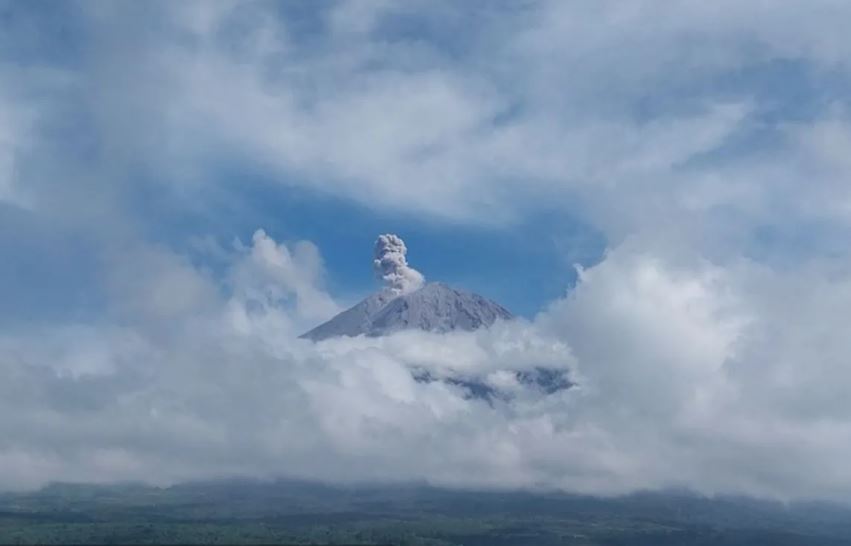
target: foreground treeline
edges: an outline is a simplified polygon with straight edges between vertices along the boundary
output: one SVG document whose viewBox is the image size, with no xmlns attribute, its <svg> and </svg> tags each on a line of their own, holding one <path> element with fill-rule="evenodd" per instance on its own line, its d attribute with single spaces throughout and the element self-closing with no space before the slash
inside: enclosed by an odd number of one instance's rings
<svg viewBox="0 0 851 546">
<path fill-rule="evenodd" d="M 98 486 L 56 484 L 34 493 L 0 495 L 0 543 L 31 544 L 91 543 L 104 544 L 233 543 L 466 545 L 470 546 L 549 545 L 653 546 L 723 545 L 757 546 L 762 545 L 851 545 L 851 510 L 835 505 L 807 503 L 790 505 L 738 498 L 707 498 L 682 492 L 646 493 L 608 499 L 559 494 L 449 491 L 425 487 L 380 487 L 339 488 L 299 482 L 268 483 L 227 481 L 157 488 L 134 485 Z"/>
</svg>

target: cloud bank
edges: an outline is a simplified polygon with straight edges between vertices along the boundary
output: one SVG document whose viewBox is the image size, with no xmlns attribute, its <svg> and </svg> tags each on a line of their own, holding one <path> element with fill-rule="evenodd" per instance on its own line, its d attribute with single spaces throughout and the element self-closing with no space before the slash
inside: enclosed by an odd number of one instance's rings
<svg viewBox="0 0 851 546">
<path fill-rule="evenodd" d="M 121 323 L 69 325 L 0 338 L 2 361 L 2 489 L 35 487 L 52 480 L 142 480 L 160 483 L 225 476 L 285 476 L 347 482 L 393 482 L 414 480 L 455 487 L 555 488 L 598 494 L 615 494 L 642 488 L 684 486 L 708 493 L 735 492 L 784 498 L 817 497 L 847 499 L 851 484 L 846 462 L 851 449 L 851 416 L 843 399 L 849 376 L 844 364 L 849 347 L 839 315 L 851 302 L 851 279 L 812 277 L 800 289 L 799 304 L 785 297 L 789 278 L 746 261 L 724 269 L 702 260 L 649 254 L 633 241 L 612 250 L 601 264 L 583 271 L 578 286 L 531 321 L 504 322 L 490 330 L 442 334 L 408 331 L 381 338 L 342 338 L 315 343 L 295 338 L 302 323 L 329 302 L 313 258 L 285 260 L 307 244 L 280 245 L 258 230 L 250 246 L 237 246 L 229 255 L 228 287 L 218 287 L 201 271 L 180 260 L 166 260 L 148 275 L 147 286 L 182 284 L 184 294 L 204 294 L 204 298 L 152 298 Z M 552 392 L 521 378 L 538 369 L 563 370 L 576 385 Z M 484 399 L 470 391 L 470 383 L 486 385 L 501 395 Z M 453 381 L 420 381 L 423 374 Z M 812 339 L 820 340 L 817 356 L 812 353 Z"/>
<path fill-rule="evenodd" d="M 846 322 L 851 306 L 851 166 L 849 4 L 841 2 L 683 2 L 666 7 L 664 18 L 650 2 L 541 1 L 516 6 L 434 2 L 340 2 L 300 10 L 285 4 L 210 2 L 64 3 L 49 13 L 30 1 L 0 3 L 5 29 L 0 39 L 0 489 L 36 487 L 50 480 L 104 481 L 138 479 L 159 483 L 232 475 L 305 477 L 338 481 L 425 481 L 449 486 L 544 487 L 603 494 L 670 486 L 781 497 L 848 499 L 851 489 L 851 380 Z M 469 228 L 496 238 L 547 213 L 579 216 L 602 234 L 609 250 L 535 317 L 485 331 L 439 335 L 408 331 L 379 339 L 345 339 L 313 344 L 295 337 L 345 307 L 340 286 L 327 286 L 323 258 L 337 253 L 268 226 L 257 200 L 298 191 L 384 215 L 440 225 L 450 237 Z M 388 236 L 377 246 L 380 277 L 403 291 L 423 281 L 406 262 L 404 243 Z M 554 393 L 523 379 L 539 369 L 562 370 L 575 386 Z M 563 234 L 540 231 L 523 242 L 531 247 Z M 487 398 L 472 394 L 471 384 L 487 385 L 501 394 Z M 207 233 L 238 216 L 225 235 Z"/>
</svg>

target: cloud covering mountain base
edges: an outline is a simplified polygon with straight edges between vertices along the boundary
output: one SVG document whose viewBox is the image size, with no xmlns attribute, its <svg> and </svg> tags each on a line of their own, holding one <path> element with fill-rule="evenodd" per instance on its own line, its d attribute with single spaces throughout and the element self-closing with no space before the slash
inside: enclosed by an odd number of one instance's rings
<svg viewBox="0 0 851 546">
<path fill-rule="evenodd" d="M 846 324 L 851 313 L 851 41 L 847 40 L 848 2 L 683 2 L 660 9 L 647 0 L 487 2 L 151 2 L 0 2 L 0 327 L 0 489 L 33 488 L 52 480 L 171 482 L 219 476 L 299 477 L 338 481 L 423 481 L 457 487 L 542 487 L 605 494 L 672 485 L 713 492 L 848 500 L 851 495 L 851 337 Z M 312 343 L 296 337 L 354 303 L 336 296 L 359 283 L 353 269 L 325 286 L 323 256 L 338 258 L 380 229 L 418 232 L 410 241 L 454 240 L 438 258 L 417 262 L 431 277 L 438 259 L 466 288 L 483 290 L 496 277 L 520 298 L 533 282 L 565 293 L 532 318 L 473 332 L 414 332 Z M 407 264 L 404 246 L 388 237 L 374 255 L 379 276 L 394 292 L 415 289 L 425 278 Z M 587 252 L 569 218 L 590 226 L 608 253 Z M 541 369 L 564 374 L 572 388 L 551 390 L 530 379 Z M 567 275 L 574 260 L 586 265 L 574 287 Z M 475 260 L 458 250 L 485 242 Z M 474 384 L 493 389 L 499 396 L 474 396 Z M 288 236 L 321 240 L 322 250 L 309 241 L 278 242 Z M 508 246 L 530 249 L 515 260 Z M 225 249 L 220 241 L 246 240 Z"/>
<path fill-rule="evenodd" d="M 107 321 L 1 337 L 0 488 L 34 488 L 52 480 L 91 481 L 141 480 L 160 484 L 220 476 L 295 477 L 344 482 L 393 482 L 414 480 L 456 487 L 556 488 L 586 493 L 613 494 L 644 488 L 683 486 L 706 492 L 734 492 L 783 497 L 805 496 L 846 498 L 851 486 L 847 458 L 851 452 L 851 415 L 843 402 L 848 378 L 843 357 L 849 343 L 838 321 L 810 321 L 809 316 L 837 312 L 851 301 L 851 281 L 813 276 L 797 303 L 785 297 L 787 278 L 744 261 L 724 268 L 679 253 L 677 261 L 642 251 L 629 242 L 609 252 L 602 263 L 581 272 L 579 285 L 532 320 L 500 323 L 488 330 L 439 334 L 408 330 L 379 338 L 341 338 L 315 343 L 295 337 L 305 324 L 338 307 L 321 288 L 321 258 L 310 242 L 282 245 L 258 231 L 249 247 L 239 245 L 230 253 L 227 279 L 222 285 L 177 256 L 163 256 L 161 267 L 136 280 L 151 294 L 143 308 L 126 305 Z M 576 386 L 551 392 L 517 378 L 539 368 L 565 371 Z M 491 400 L 472 396 L 462 380 L 477 381 L 502 393 Z M 181 279 L 184 301 L 158 296 Z M 417 381 L 423 372 L 451 381 Z M 806 359 L 817 338 L 819 359 Z"/>
</svg>

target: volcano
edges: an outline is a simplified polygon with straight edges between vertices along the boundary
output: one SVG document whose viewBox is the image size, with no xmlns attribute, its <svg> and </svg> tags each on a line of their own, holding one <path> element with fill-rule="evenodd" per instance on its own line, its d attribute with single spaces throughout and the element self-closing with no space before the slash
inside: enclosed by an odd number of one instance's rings
<svg viewBox="0 0 851 546">
<path fill-rule="evenodd" d="M 301 336 L 316 341 L 342 336 L 355 337 L 361 335 L 375 337 L 409 329 L 443 333 L 457 330 L 470 331 L 490 326 L 499 320 L 509 320 L 513 318 L 512 314 L 500 305 L 484 297 L 437 282 L 426 283 L 422 274 L 406 263 L 407 248 L 401 238 L 392 234 L 379 235 L 375 244 L 373 266 L 376 276 L 386 284 L 383 289 Z"/>
<path fill-rule="evenodd" d="M 340 336 L 381 336 L 408 329 L 414 329 L 442 333 L 458 330 L 470 331 L 490 326 L 498 320 L 510 320 L 514 317 L 508 310 L 496 303 L 479 295 L 451 287 L 443 283 L 432 282 L 410 292 L 397 294 L 388 288 L 373 294 L 352 307 L 306 333 L 300 337 L 317 341 Z"/>
</svg>

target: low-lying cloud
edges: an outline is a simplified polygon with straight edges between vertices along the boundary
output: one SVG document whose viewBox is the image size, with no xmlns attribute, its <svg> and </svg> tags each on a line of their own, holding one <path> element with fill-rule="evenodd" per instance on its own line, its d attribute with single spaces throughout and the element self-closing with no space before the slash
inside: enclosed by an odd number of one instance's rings
<svg viewBox="0 0 851 546">
<path fill-rule="evenodd" d="M 668 486 L 784 497 L 848 498 L 851 491 L 851 375 L 848 371 L 851 282 L 847 245 L 851 223 L 851 123 L 847 103 L 850 3 L 689 2 L 667 7 L 666 18 L 646 2 L 566 2 L 539 0 L 485 14 L 465 3 L 326 3 L 296 14 L 262 3 L 63 3 L 58 16 L 28 1 L 3 4 L 8 30 L 0 35 L 0 297 L 0 489 L 36 487 L 51 480 L 171 482 L 233 475 L 306 477 L 336 481 L 424 481 L 451 486 L 544 487 L 605 494 Z M 403 332 L 382 338 L 337 339 L 315 344 L 296 336 L 343 309 L 323 284 L 323 256 L 312 242 L 282 243 L 263 231 L 229 249 L 202 238 L 191 256 L 184 239 L 216 227 L 222 240 L 265 222 L 278 196 L 301 202 L 293 191 L 413 223 L 453 237 L 471 226 L 529 231 L 524 244 L 543 249 L 550 238 L 571 242 L 570 227 L 537 222 L 548 214 L 582 217 L 611 247 L 601 262 L 582 271 L 578 284 L 535 317 L 471 333 Z M 398 239 L 388 236 L 377 245 L 377 275 L 392 291 L 407 291 L 423 283 Z M 347 229 L 313 216 L 304 220 L 306 231 Z M 563 389 L 543 386 L 541 378 L 556 378 Z"/>
<path fill-rule="evenodd" d="M 230 279 L 215 299 L 193 307 L 185 301 L 177 315 L 170 300 L 153 298 L 143 310 L 124 309 L 121 321 L 71 325 L 1 337 L 0 488 L 32 488 L 53 480 L 95 481 L 140 480 L 158 483 L 227 476 L 296 477 L 345 482 L 423 481 L 455 487 L 528 487 L 611 494 L 646 488 L 685 486 L 705 492 L 734 492 L 783 497 L 847 498 L 851 484 L 846 462 L 851 453 L 851 416 L 842 400 L 850 379 L 842 358 L 850 349 L 839 312 L 851 302 L 851 281 L 812 276 L 792 303 L 784 276 L 745 262 L 722 268 L 703 261 L 649 254 L 629 242 L 610 252 L 601 264 L 583 271 L 578 286 L 531 321 L 500 323 L 488 330 L 442 334 L 408 331 L 381 338 L 341 338 L 315 343 L 296 338 L 305 317 L 319 308 L 336 309 L 322 290 L 315 248 L 307 243 L 281 245 L 259 230 L 248 247 L 236 247 L 230 258 Z M 181 260 L 164 261 L 157 275 L 208 288 L 211 278 Z M 523 378 L 538 370 L 562 370 L 574 385 L 568 389 L 545 389 Z M 475 396 L 469 385 L 486 385 L 500 396 Z M 169 313 L 153 312 L 161 304 Z"/>
</svg>

